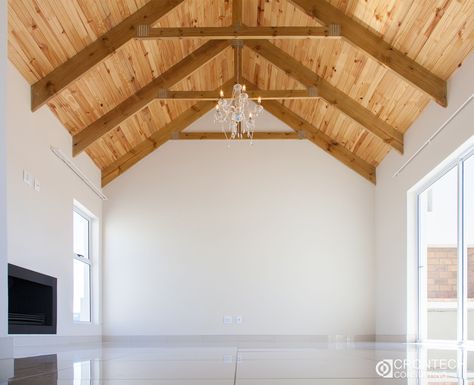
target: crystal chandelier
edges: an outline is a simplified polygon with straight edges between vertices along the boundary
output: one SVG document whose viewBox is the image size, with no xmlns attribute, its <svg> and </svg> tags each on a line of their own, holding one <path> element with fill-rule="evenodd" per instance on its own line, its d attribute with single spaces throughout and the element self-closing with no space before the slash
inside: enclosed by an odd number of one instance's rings
<svg viewBox="0 0 474 385">
<path fill-rule="evenodd" d="M 251 104 L 249 104 L 249 96 L 246 91 L 246 86 L 239 83 L 239 69 L 238 67 L 236 76 L 237 82 L 233 87 L 231 99 L 225 99 L 223 90 L 220 91 L 220 96 L 215 109 L 215 122 L 221 124 L 226 140 L 249 138 L 252 142 L 255 129 L 256 120 L 263 111 L 263 107 L 261 104 L 261 97 L 259 97 L 257 102 L 251 112 Z M 237 54 L 240 55 L 240 50 Z"/>
<path fill-rule="evenodd" d="M 246 86 L 238 83 L 233 86 L 232 96 L 231 99 L 225 99 L 223 90 L 220 91 L 220 97 L 216 106 L 215 115 L 215 121 L 221 124 L 224 133 L 227 139 L 242 139 L 246 137 L 252 141 L 255 128 L 256 120 L 263 110 L 261 103 L 261 98 L 259 97 L 257 103 L 251 112 L 250 110 L 249 103 L 249 97 L 246 91 Z"/>
</svg>

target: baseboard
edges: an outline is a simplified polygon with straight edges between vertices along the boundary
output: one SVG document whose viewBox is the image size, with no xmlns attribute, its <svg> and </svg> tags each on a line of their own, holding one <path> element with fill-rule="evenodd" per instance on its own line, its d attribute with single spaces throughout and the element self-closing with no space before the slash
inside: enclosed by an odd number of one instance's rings
<svg viewBox="0 0 474 385">
<path fill-rule="evenodd" d="M 202 344 L 213 345 L 223 345 L 248 346 L 252 344 L 265 345 L 278 345 L 287 346 L 292 345 L 299 346 L 315 344 L 325 344 L 348 345 L 356 343 L 416 343 L 416 336 L 398 335 L 352 335 L 351 336 L 339 335 L 227 335 L 130 335 L 61 336 L 53 335 L 17 335 L 0 339 L 0 358 L 12 357 L 13 347 L 64 345 L 73 344 L 78 345 L 107 343 L 132 344 L 184 345 L 198 345 Z"/>
<path fill-rule="evenodd" d="M 69 336 L 47 335 L 12 335 L 13 343 L 13 347 L 26 347 L 35 346 L 68 345 L 72 344 L 76 345 L 95 344 L 100 344 L 102 341 L 102 337 L 99 335 L 87 336 Z"/>
<path fill-rule="evenodd" d="M 9 337 L 0 337 L 0 359 L 8 359 L 13 357 L 13 338 Z"/>
<path fill-rule="evenodd" d="M 344 345 L 362 342 L 375 342 L 375 335 L 363 335 L 349 336 L 337 335 L 333 336 L 323 335 L 148 335 L 138 335 L 134 336 L 128 335 L 104 335 L 101 340 L 105 343 L 132 344 L 183 345 L 220 345 L 231 344 L 234 346 L 247 346 L 253 344 L 260 346 L 265 345 L 280 345 L 285 346 L 292 345 L 299 346 L 315 344 L 340 344 Z"/>
<path fill-rule="evenodd" d="M 65 336 L 48 335 L 16 335 L 0 338 L 0 359 L 13 357 L 13 347 L 65 345 L 78 345 L 108 343 L 129 344 L 185 345 L 218 345 L 249 346 L 253 345 L 264 346 L 307 346 L 317 344 L 333 344 L 345 346 L 357 343 L 371 342 L 386 343 L 409 343 L 416 342 L 416 336 L 398 335 L 356 335 L 352 336 L 338 335 L 222 335 L 124 335 Z"/>
</svg>

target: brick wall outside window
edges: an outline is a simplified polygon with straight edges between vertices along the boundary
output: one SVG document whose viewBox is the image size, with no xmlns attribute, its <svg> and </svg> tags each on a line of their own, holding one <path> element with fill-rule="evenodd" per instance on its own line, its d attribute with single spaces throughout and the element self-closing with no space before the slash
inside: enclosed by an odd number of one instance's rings
<svg viewBox="0 0 474 385">
<path fill-rule="evenodd" d="M 430 247 L 427 254 L 428 270 L 427 282 L 428 288 L 428 299 L 435 300 L 444 300 L 457 299 L 457 248 L 441 247 L 440 248 Z M 474 298 L 474 248 L 468 248 L 468 298 Z"/>
</svg>

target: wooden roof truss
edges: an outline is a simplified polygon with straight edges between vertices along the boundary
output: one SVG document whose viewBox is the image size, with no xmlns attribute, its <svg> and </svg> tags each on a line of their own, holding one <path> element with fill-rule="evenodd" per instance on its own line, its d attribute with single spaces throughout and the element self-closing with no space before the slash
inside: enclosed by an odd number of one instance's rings
<svg viewBox="0 0 474 385">
<path fill-rule="evenodd" d="M 370 181 L 375 183 L 375 167 L 355 154 L 280 102 L 286 99 L 308 99 L 321 98 L 399 152 L 403 152 L 403 134 L 348 95 L 321 77 L 286 52 L 270 42 L 275 39 L 344 39 L 365 52 L 381 64 L 440 104 L 446 106 L 446 82 L 387 43 L 380 37 L 324 0 L 290 0 L 295 6 L 321 23 L 320 27 L 280 26 L 249 27 L 242 23 L 242 0 L 232 0 L 232 25 L 224 27 L 170 28 L 153 28 L 152 24 L 185 0 L 152 0 L 74 56 L 32 85 L 31 92 L 32 109 L 36 110 L 111 54 L 132 39 L 206 39 L 206 43 L 84 129 L 73 135 L 73 155 L 79 154 L 116 127 L 143 109 L 155 99 L 196 101 L 195 105 L 111 164 L 102 169 L 104 186 L 168 140 L 182 140 L 223 139 L 223 134 L 210 132 L 188 133 L 181 132 L 189 125 L 214 107 L 219 91 L 174 91 L 169 89 L 202 67 L 230 46 L 234 49 L 234 79 L 223 86 L 228 91 L 237 79 L 248 85 L 250 98 L 262 97 L 264 108 L 292 128 L 294 133 L 259 132 L 255 134 L 255 139 L 308 139 Z M 247 47 L 303 85 L 306 89 L 274 90 L 260 90 L 242 77 L 242 46 Z"/>
</svg>

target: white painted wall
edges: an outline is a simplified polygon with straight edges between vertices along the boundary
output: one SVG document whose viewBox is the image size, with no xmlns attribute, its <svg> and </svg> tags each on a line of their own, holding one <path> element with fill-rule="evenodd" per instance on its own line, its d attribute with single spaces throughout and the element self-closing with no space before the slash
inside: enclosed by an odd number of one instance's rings
<svg viewBox="0 0 474 385">
<path fill-rule="evenodd" d="M 247 142 L 233 143 L 229 149 L 224 141 L 170 141 L 104 189 L 110 200 L 104 203 L 104 335 L 374 335 L 374 292 L 373 224 L 374 186 L 307 141 L 257 141 L 251 148 Z M 223 326 L 223 315 L 243 316 L 243 325 Z M 212 125 L 212 116 L 207 115 L 194 124 L 201 129 Z M 259 124 L 268 127 L 264 119 Z M 289 129 L 280 122 L 280 128 Z"/>
<path fill-rule="evenodd" d="M 8 210 L 7 214 L 8 226 L 8 259 L 11 263 L 58 278 L 58 336 L 97 335 L 101 333 L 99 301 L 100 289 L 96 275 L 95 296 L 95 324 L 74 324 L 72 315 L 73 291 L 72 273 L 73 265 L 72 211 L 74 198 L 86 207 L 100 220 L 102 216 L 102 201 L 63 163 L 50 151 L 50 146 L 59 147 L 70 157 L 72 147 L 70 135 L 46 106 L 34 113 L 30 111 L 30 87 L 12 65 L 9 63 L 7 77 L 8 96 L 7 107 L 8 184 L 7 188 Z M 85 154 L 73 160 L 91 180 L 100 185 L 100 172 Z M 27 170 L 41 182 L 40 192 L 25 184 L 22 177 L 23 170 Z M 100 262 L 99 256 L 96 255 L 96 267 Z"/>
<path fill-rule="evenodd" d="M 395 173 L 434 132 L 474 93 L 474 55 L 471 55 L 448 82 L 448 108 L 443 108 L 434 103 L 430 104 L 405 135 L 405 152 L 403 156 L 393 151 L 389 154 L 377 169 L 377 177 L 375 217 L 376 241 L 376 296 L 376 333 L 383 338 L 414 337 L 416 324 L 416 268 L 415 229 L 415 211 L 413 194 L 409 194 L 410 189 L 468 140 L 474 133 L 474 102 L 464 109 L 428 147 L 398 176 L 394 177 Z"/>
<path fill-rule="evenodd" d="M 4 79 L 6 79 L 7 59 L 7 0 L 0 0 L 0 359 L 11 356 L 11 342 L 7 337 L 7 327 L 8 323 L 7 312 L 8 305 L 7 288 L 7 234 L 6 211 L 6 172 L 7 168 L 6 163 L 6 121 L 5 116 L 6 110 L 5 106 L 6 94 L 6 85 Z M 2 366 L 2 370 L 7 370 Z"/>
</svg>

